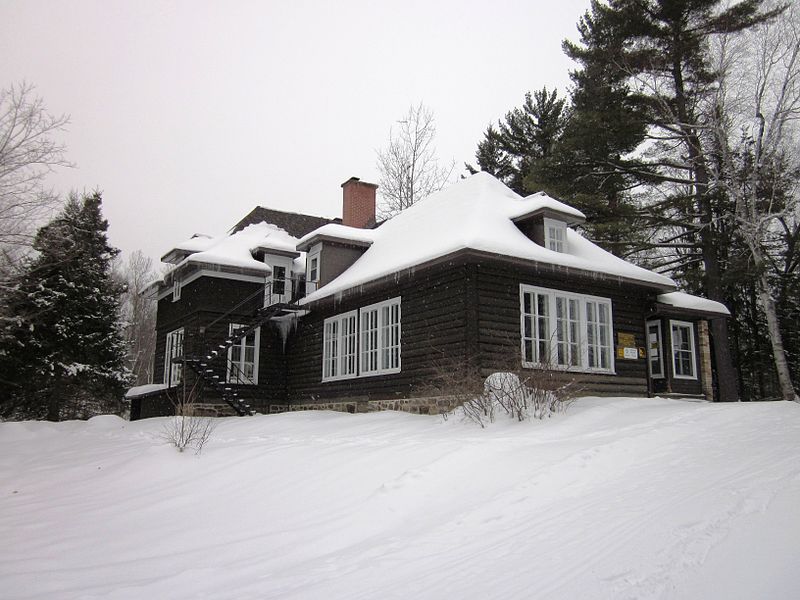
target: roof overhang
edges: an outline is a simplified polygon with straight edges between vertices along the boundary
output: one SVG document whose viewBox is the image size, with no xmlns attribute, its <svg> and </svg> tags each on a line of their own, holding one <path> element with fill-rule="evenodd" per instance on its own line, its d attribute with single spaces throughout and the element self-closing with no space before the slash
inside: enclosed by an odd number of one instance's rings
<svg viewBox="0 0 800 600">
<path fill-rule="evenodd" d="M 289 257 L 293 259 L 300 257 L 300 252 L 283 249 L 278 249 L 263 245 L 259 245 L 251 249 L 251 253 L 262 252 L 265 254 L 280 256 Z"/>
<path fill-rule="evenodd" d="M 372 242 L 363 240 L 358 240 L 341 236 L 336 236 L 322 233 L 324 234 L 313 235 L 301 241 L 297 246 L 297 251 L 308 252 L 311 247 L 318 243 L 325 242 L 367 249 L 372 245 Z"/>
<path fill-rule="evenodd" d="M 563 212 L 550 207 L 539 207 L 511 219 L 516 224 L 540 217 L 556 219 L 564 222 L 570 226 L 578 225 L 585 222 L 585 217 L 576 215 L 571 213 Z"/>
<path fill-rule="evenodd" d="M 487 260 L 528 267 L 532 267 L 542 272 L 558 274 L 567 279 L 571 277 L 578 277 L 586 279 L 617 282 L 650 289 L 659 292 L 670 292 L 675 290 L 673 286 L 640 280 L 627 277 L 550 263 L 521 258 L 470 248 L 463 248 L 444 255 L 416 265 L 403 268 L 370 281 L 360 283 L 345 289 L 330 293 L 307 302 L 302 298 L 299 303 L 312 305 L 346 297 L 388 284 L 396 284 L 398 276 L 406 274 L 411 275 L 424 269 L 431 268 L 444 263 L 460 261 L 467 262 L 478 260 Z M 317 292 L 325 290 L 324 285 Z"/>
</svg>

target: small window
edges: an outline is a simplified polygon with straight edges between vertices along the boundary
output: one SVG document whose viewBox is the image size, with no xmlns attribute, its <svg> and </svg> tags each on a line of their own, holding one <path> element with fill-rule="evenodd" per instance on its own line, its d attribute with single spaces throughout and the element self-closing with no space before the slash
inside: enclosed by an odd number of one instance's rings
<svg viewBox="0 0 800 600">
<path fill-rule="evenodd" d="M 548 218 L 544 218 L 545 243 L 545 247 L 550 250 L 562 253 L 567 252 L 566 239 L 566 224 L 562 221 Z"/>
<path fill-rule="evenodd" d="M 231 346 L 228 351 L 227 374 L 227 382 L 242 385 L 255 385 L 258 381 L 258 349 L 260 328 L 256 328 Z M 245 325 L 236 323 L 229 323 L 229 335 L 233 335 L 238 331 L 246 327 Z"/>
<path fill-rule="evenodd" d="M 180 383 L 182 374 L 182 363 L 173 363 L 173 359 L 182 357 L 184 352 L 183 348 L 184 344 L 184 328 L 180 328 L 166 334 L 164 377 L 163 382 L 169 386 L 175 386 Z"/>
<path fill-rule="evenodd" d="M 317 245 L 311 249 L 307 257 L 306 280 L 309 287 L 308 291 L 311 292 L 317 290 L 320 277 L 320 258 L 321 250 L 320 245 Z"/>
<path fill-rule="evenodd" d="M 674 377 L 680 379 L 696 379 L 694 331 L 692 323 L 680 321 L 670 321 L 672 348 L 673 367 Z"/>
<path fill-rule="evenodd" d="M 281 296 L 285 293 L 286 287 L 286 266 L 272 266 L 272 291 L 273 295 Z"/>
<path fill-rule="evenodd" d="M 651 378 L 658 379 L 664 377 L 663 365 L 661 321 L 651 321 L 647 323 L 647 353 L 649 374 Z"/>
<path fill-rule="evenodd" d="M 181 296 L 181 282 L 179 278 L 175 277 L 173 282 L 172 299 L 173 302 L 180 300 Z"/>
</svg>

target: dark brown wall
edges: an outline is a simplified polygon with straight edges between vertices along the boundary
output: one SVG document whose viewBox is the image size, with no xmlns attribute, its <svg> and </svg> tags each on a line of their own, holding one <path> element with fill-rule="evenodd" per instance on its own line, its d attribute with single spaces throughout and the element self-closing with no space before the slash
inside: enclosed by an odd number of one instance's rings
<svg viewBox="0 0 800 600">
<path fill-rule="evenodd" d="M 364 252 L 366 248 L 335 244 L 328 242 L 323 242 L 320 257 L 320 287 L 327 284 L 337 277 L 353 264 Z"/>
<path fill-rule="evenodd" d="M 462 257 L 405 275 L 396 283 L 390 281 L 382 291 L 375 291 L 337 303 L 314 305 L 310 314 L 301 319 L 296 335 L 292 336 L 287 347 L 289 400 L 300 403 L 350 398 L 366 400 L 387 399 L 417 395 L 436 372 L 437 364 L 474 357 L 484 375 L 514 367 L 520 356 L 520 283 L 609 298 L 612 302 L 616 375 L 575 373 L 574 378 L 584 384 L 586 393 L 647 395 L 647 361 L 641 357 L 635 360 L 616 357 L 618 332 L 634 334 L 636 347 L 645 347 L 645 317 L 653 297 L 652 290 L 626 282 L 576 276 L 554 266 L 533 267 L 512 265 L 501 260 Z M 376 377 L 361 377 L 340 381 L 322 383 L 322 325 L 325 318 L 397 296 L 402 295 L 402 373 Z"/>
<path fill-rule="evenodd" d="M 700 378 L 699 335 L 697 322 L 685 317 L 677 316 L 671 319 L 692 323 L 694 335 L 695 351 L 695 371 L 697 378 L 692 380 L 686 379 L 675 379 L 674 374 L 674 368 L 672 358 L 672 345 L 670 321 L 669 317 L 650 320 L 660 320 L 662 329 L 665 379 L 653 380 L 654 393 L 669 393 L 693 395 L 702 395 L 702 384 Z"/>
<path fill-rule="evenodd" d="M 436 363 L 454 358 L 460 361 L 466 357 L 467 318 L 465 297 L 466 265 L 452 261 L 430 269 L 414 273 L 408 273 L 384 288 L 336 303 L 330 300 L 313 304 L 311 313 L 300 320 L 298 328 L 287 344 L 287 358 L 290 369 L 288 377 L 288 397 L 292 402 L 301 403 L 348 398 L 367 400 L 400 398 L 419 393 L 420 385 L 426 383 L 436 368 Z M 401 295 L 401 357 L 402 369 L 400 373 L 321 383 L 322 371 L 323 322 L 325 318 L 360 308 Z"/>
<path fill-rule="evenodd" d="M 620 358 L 616 355 L 619 332 L 634 334 L 637 348 L 645 345 L 645 318 L 652 292 L 645 288 L 626 282 L 584 278 L 568 274 L 552 266 L 533 267 L 508 265 L 498 261 L 485 261 L 475 266 L 479 321 L 478 326 L 480 361 L 484 375 L 507 367 L 510 357 L 517 358 L 521 355 L 520 313 L 520 283 L 606 298 L 612 301 L 612 310 L 616 375 L 594 374 L 576 374 L 576 379 L 583 382 L 588 393 L 647 395 L 647 367 L 645 358 L 633 360 Z"/>
<path fill-rule="evenodd" d="M 187 355 L 200 354 L 203 349 L 220 343 L 228 336 L 229 324 L 233 322 L 247 323 L 263 302 L 263 285 L 220 278 L 202 277 L 183 287 L 180 301 L 172 302 L 170 295 L 158 302 L 158 310 L 154 381 L 163 382 L 164 356 L 167 333 L 181 327 L 185 327 L 185 349 Z M 286 366 L 281 334 L 275 324 L 268 322 L 261 326 L 258 371 L 258 386 L 241 386 L 241 394 L 255 409 L 264 410 L 272 403 L 284 401 L 286 393 Z M 262 292 L 227 316 L 223 316 L 246 298 L 261 290 Z M 225 361 L 223 357 L 214 364 L 221 374 L 225 372 Z M 207 392 L 203 400 L 208 402 L 218 400 L 215 395 Z"/>
</svg>

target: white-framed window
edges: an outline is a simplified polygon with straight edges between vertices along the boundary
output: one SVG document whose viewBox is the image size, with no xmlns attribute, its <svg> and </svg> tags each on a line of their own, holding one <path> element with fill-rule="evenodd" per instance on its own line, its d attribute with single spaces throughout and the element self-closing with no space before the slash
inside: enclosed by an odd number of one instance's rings
<svg viewBox="0 0 800 600">
<path fill-rule="evenodd" d="M 320 269 L 321 244 L 317 244 L 309 250 L 306 262 L 306 277 L 307 293 L 310 293 L 319 288 Z"/>
<path fill-rule="evenodd" d="M 175 277 L 173 282 L 172 299 L 173 302 L 180 300 L 181 296 L 181 282 L 179 278 Z"/>
<path fill-rule="evenodd" d="M 351 311 L 325 320 L 323 327 L 323 381 L 350 378 L 358 375 L 358 311 Z"/>
<path fill-rule="evenodd" d="M 566 223 L 555 219 L 544 218 L 545 247 L 554 251 L 563 253 L 567 251 L 566 232 Z"/>
<path fill-rule="evenodd" d="M 169 386 L 174 386 L 180 384 L 182 373 L 182 363 L 173 363 L 173 359 L 183 356 L 184 350 L 184 328 L 180 328 L 166 334 L 164 376 L 163 383 Z"/>
<path fill-rule="evenodd" d="M 694 330 L 692 323 L 682 321 L 670 320 L 672 355 L 673 372 L 676 379 L 696 379 L 695 351 Z"/>
<path fill-rule="evenodd" d="M 614 373 L 612 313 L 611 301 L 607 299 L 520 284 L 521 336 L 523 364 L 528 367 L 551 367 L 579 371 Z"/>
<path fill-rule="evenodd" d="M 328 381 L 363 376 L 369 376 L 401 372 L 401 298 L 398 297 L 325 319 L 323 326 L 323 334 L 322 381 Z"/>
<path fill-rule="evenodd" d="M 664 377 L 662 334 L 661 325 L 661 321 L 648 321 L 646 325 L 647 327 L 647 350 L 648 368 L 650 377 L 654 379 L 659 379 Z"/>
<path fill-rule="evenodd" d="M 360 324 L 360 375 L 376 375 L 399 372 L 401 368 L 400 344 L 401 332 L 401 300 L 399 297 L 365 307 L 359 310 Z"/>
<path fill-rule="evenodd" d="M 260 332 L 260 328 L 256 328 L 234 344 L 228 349 L 227 366 L 227 375 L 226 379 L 228 383 L 243 385 L 256 385 L 258 381 L 258 355 Z M 229 323 L 229 336 L 247 326 L 238 323 Z"/>
</svg>

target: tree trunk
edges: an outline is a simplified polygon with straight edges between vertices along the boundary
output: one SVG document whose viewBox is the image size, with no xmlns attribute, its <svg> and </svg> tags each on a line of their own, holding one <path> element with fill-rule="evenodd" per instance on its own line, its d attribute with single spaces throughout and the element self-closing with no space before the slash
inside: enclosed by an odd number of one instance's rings
<svg viewBox="0 0 800 600">
<path fill-rule="evenodd" d="M 766 316 L 769 335 L 771 345 L 781 393 L 783 400 L 800 402 L 800 398 L 793 386 L 782 339 L 775 303 L 769 292 L 769 285 L 763 272 L 759 277 L 759 299 Z"/>
<path fill-rule="evenodd" d="M 49 390 L 48 394 L 47 411 L 47 421 L 58 422 L 60 418 L 61 396 L 62 392 L 61 377 L 54 377 L 53 384 Z"/>
</svg>

